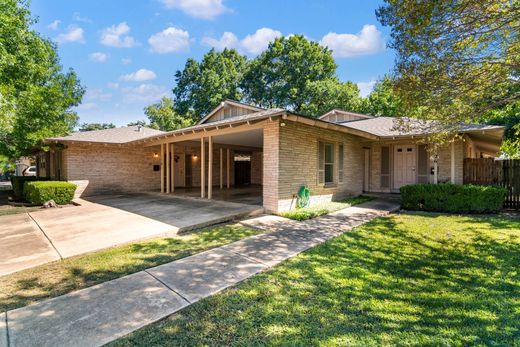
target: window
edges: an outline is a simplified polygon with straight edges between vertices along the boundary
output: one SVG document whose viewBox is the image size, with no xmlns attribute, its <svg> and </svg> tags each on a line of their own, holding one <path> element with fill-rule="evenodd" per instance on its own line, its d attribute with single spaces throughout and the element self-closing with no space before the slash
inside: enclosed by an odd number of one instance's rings
<svg viewBox="0 0 520 347">
<path fill-rule="evenodd" d="M 339 144 L 338 149 L 338 182 L 343 182 L 343 178 L 344 162 L 344 146 L 343 144 Z"/>
<path fill-rule="evenodd" d="M 330 184 L 334 183 L 334 145 L 330 143 L 319 142 L 318 155 L 318 184 Z"/>
</svg>

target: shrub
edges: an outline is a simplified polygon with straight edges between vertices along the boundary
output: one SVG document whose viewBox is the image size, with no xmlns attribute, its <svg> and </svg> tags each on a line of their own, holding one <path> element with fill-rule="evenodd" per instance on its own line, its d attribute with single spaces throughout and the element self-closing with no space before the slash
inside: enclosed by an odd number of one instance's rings
<svg viewBox="0 0 520 347">
<path fill-rule="evenodd" d="M 57 181 L 37 181 L 33 182 L 26 182 L 24 187 L 25 193 L 25 198 L 32 203 L 37 204 L 42 204 L 52 199 L 58 204 L 67 204 L 73 199 L 76 188 L 75 184 L 69 182 Z"/>
<path fill-rule="evenodd" d="M 421 184 L 404 186 L 400 188 L 402 205 L 402 209 L 444 212 L 461 213 L 497 213 L 502 207 L 506 192 L 506 189 L 500 187 L 471 185 L 458 185 L 446 183 L 447 184 Z"/>
<path fill-rule="evenodd" d="M 47 181 L 50 179 L 45 177 L 25 176 L 12 176 L 10 179 L 15 198 L 17 199 L 21 199 L 25 197 L 24 190 L 24 186 L 25 182 L 40 181 Z"/>
</svg>

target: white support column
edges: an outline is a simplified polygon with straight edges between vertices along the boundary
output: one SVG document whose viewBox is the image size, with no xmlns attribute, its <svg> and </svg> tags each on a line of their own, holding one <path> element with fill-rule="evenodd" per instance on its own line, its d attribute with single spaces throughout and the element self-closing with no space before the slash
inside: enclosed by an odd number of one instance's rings
<svg viewBox="0 0 520 347">
<path fill-rule="evenodd" d="M 227 157 L 226 155 L 227 161 L 227 169 L 226 173 L 227 183 L 227 189 L 231 188 L 230 187 L 230 150 L 231 149 L 227 148 Z"/>
<path fill-rule="evenodd" d="M 160 176 L 161 182 L 160 180 L 161 193 L 164 193 L 164 146 L 165 145 L 161 144 L 160 153 L 161 158 L 160 165 Z"/>
<path fill-rule="evenodd" d="M 451 183 L 454 184 L 455 182 L 455 141 L 451 142 L 451 171 L 450 175 Z"/>
<path fill-rule="evenodd" d="M 223 149 L 221 146 L 220 151 L 220 161 L 219 168 L 220 172 L 219 175 L 220 185 L 220 189 L 223 189 Z"/>
<path fill-rule="evenodd" d="M 205 141 L 204 137 L 201 137 L 201 159 L 200 163 L 201 167 L 201 180 L 200 178 L 201 184 L 201 198 L 205 198 Z"/>
<path fill-rule="evenodd" d="M 170 167 L 171 173 L 171 192 L 174 192 L 175 190 L 175 147 L 173 143 L 171 143 L 171 158 L 172 156 L 171 165 L 171 169 Z"/>
<path fill-rule="evenodd" d="M 170 193 L 170 184 L 171 180 L 170 171 L 170 145 L 171 144 L 167 143 L 165 145 L 166 152 L 165 150 L 166 156 L 166 193 Z"/>
<path fill-rule="evenodd" d="M 213 140 L 212 136 L 209 136 L 208 140 L 209 144 L 209 148 L 208 175 L 208 199 L 212 199 L 212 183 L 213 185 L 212 179 L 213 174 L 212 176 L 213 169 L 212 171 L 213 165 Z"/>
</svg>

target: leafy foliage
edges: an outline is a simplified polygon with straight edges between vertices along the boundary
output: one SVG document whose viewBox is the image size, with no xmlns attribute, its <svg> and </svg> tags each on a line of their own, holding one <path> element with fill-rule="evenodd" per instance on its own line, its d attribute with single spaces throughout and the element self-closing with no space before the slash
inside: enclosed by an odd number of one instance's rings
<svg viewBox="0 0 520 347">
<path fill-rule="evenodd" d="M 225 99 L 242 100 L 242 93 L 239 86 L 246 68 L 246 57 L 239 54 L 235 49 L 225 49 L 221 52 L 212 49 L 206 53 L 200 63 L 192 59 L 188 59 L 183 70 L 175 73 L 176 86 L 173 90 L 175 106 L 175 111 L 179 114 L 185 116 L 195 115 L 194 118 L 198 118 L 207 114 L 221 102 Z"/>
<path fill-rule="evenodd" d="M 112 123 L 84 123 L 82 124 L 81 124 L 78 130 L 82 132 L 86 131 L 99 130 L 114 128 L 117 127 Z"/>
<path fill-rule="evenodd" d="M 441 120 L 445 125 L 446 132 L 464 122 L 473 122 L 488 111 L 512 103 L 520 97 L 520 2 L 516 0 L 461 0 L 419 1 L 409 0 L 399 1 L 387 0 L 377 11 L 378 18 L 383 25 L 390 26 L 392 40 L 389 45 L 397 51 L 396 72 L 396 92 L 407 110 L 419 109 L 418 117 Z"/>
<path fill-rule="evenodd" d="M 37 181 L 47 181 L 51 179 L 45 177 L 25 176 L 11 176 L 10 180 L 15 198 L 20 200 L 25 197 L 25 184 L 26 182 Z"/>
<path fill-rule="evenodd" d="M 400 187 L 402 209 L 444 212 L 461 213 L 497 213 L 502 207 L 506 192 L 505 188 L 489 186 L 465 185 L 445 184 L 418 184 Z"/>
<path fill-rule="evenodd" d="M 190 117 L 182 116 L 176 113 L 173 100 L 170 98 L 164 97 L 157 103 L 147 106 L 144 111 L 148 118 L 152 127 L 165 131 L 170 131 L 191 126 L 196 122 Z"/>
<path fill-rule="evenodd" d="M 55 44 L 44 38 L 30 28 L 36 20 L 31 16 L 27 2 L 14 0 L 2 0 L 0 4 L 0 153 L 10 158 L 18 157 L 45 137 L 63 135 L 71 131 L 77 122 L 77 116 L 75 112 L 71 111 L 71 107 L 78 105 L 83 97 L 84 91 L 74 71 L 63 72 L 56 50 Z"/>
<path fill-rule="evenodd" d="M 364 101 L 363 108 L 363 112 L 369 114 L 376 116 L 381 116 L 398 117 L 404 115 L 411 116 L 403 110 L 400 99 L 395 93 L 393 89 L 393 79 L 389 76 L 384 76 L 383 79 L 379 80 L 374 87 L 374 89 Z"/>
<path fill-rule="evenodd" d="M 70 203 L 74 197 L 74 193 L 77 187 L 74 183 L 59 181 L 36 181 L 32 182 L 26 182 L 24 186 L 24 193 L 26 200 L 27 200 L 34 204 L 43 204 L 50 200 L 54 200 L 57 204 L 62 205 Z"/>
<path fill-rule="evenodd" d="M 485 116 L 483 117 L 483 121 L 494 125 L 500 125 L 505 127 L 504 140 L 501 148 L 502 154 L 510 158 L 520 158 L 520 100 L 490 112 Z"/>
<path fill-rule="evenodd" d="M 306 98 L 305 103 L 301 105 L 299 113 L 305 115 L 317 117 L 333 109 L 340 109 L 355 112 L 361 111 L 363 102 L 359 95 L 359 90 L 356 84 L 349 82 L 340 82 L 335 78 L 331 78 L 326 80 L 311 81 L 306 84 L 305 93 Z"/>
</svg>

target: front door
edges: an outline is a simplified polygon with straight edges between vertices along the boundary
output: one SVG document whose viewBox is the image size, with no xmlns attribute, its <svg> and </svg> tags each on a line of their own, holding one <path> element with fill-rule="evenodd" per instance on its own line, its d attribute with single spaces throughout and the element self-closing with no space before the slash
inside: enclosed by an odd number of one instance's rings
<svg viewBox="0 0 520 347">
<path fill-rule="evenodd" d="M 174 160 L 175 160 L 174 167 L 174 181 L 175 187 L 184 187 L 185 185 L 185 157 L 184 153 L 178 153 L 177 155 L 176 153 Z"/>
<path fill-rule="evenodd" d="M 394 147 L 394 189 L 398 189 L 402 186 L 416 183 L 416 167 L 415 158 L 416 160 L 415 145 L 406 145 L 402 146 L 400 145 Z"/>
</svg>

